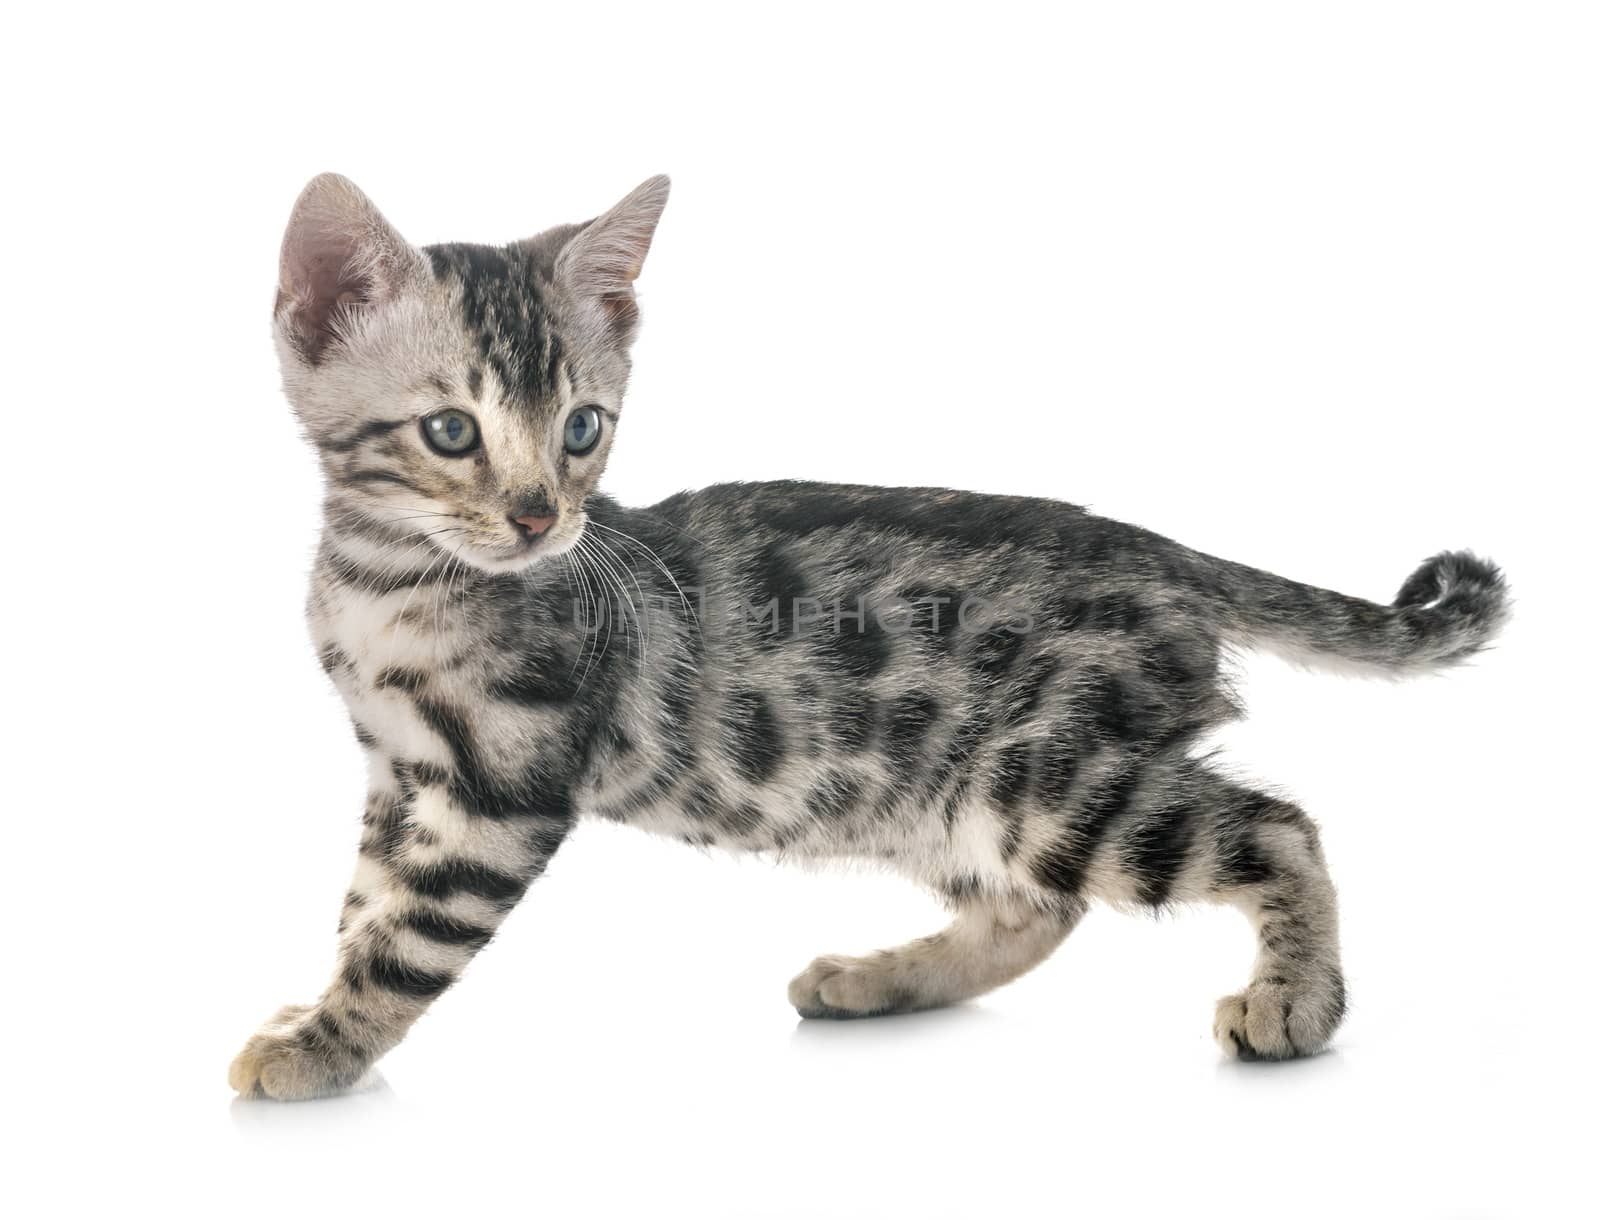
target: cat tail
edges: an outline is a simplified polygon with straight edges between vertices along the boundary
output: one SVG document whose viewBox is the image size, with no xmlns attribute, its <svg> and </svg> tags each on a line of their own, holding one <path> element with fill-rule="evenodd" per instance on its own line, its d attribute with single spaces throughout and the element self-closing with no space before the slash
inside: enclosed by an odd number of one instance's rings
<svg viewBox="0 0 1600 1220">
<path fill-rule="evenodd" d="M 1298 583 L 1260 570 L 1226 562 L 1209 571 L 1211 591 L 1223 601 L 1223 635 L 1229 642 L 1270 651 L 1307 666 L 1398 676 L 1446 668 L 1474 656 L 1493 640 L 1510 615 L 1510 597 L 1504 577 L 1498 566 L 1465 550 L 1435 554 L 1412 573 L 1389 606 Z"/>
</svg>

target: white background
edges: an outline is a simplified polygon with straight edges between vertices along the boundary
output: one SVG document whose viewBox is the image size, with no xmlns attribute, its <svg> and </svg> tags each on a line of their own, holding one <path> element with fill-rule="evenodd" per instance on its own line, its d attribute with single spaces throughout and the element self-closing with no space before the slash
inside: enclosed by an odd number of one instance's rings
<svg viewBox="0 0 1600 1220">
<path fill-rule="evenodd" d="M 1590 5 L 1406 4 L 687 8 L 443 5 L 14 11 L 4 50 L 7 621 L 5 1144 L 10 1214 L 726 1216 L 1567 1216 L 1593 1204 L 1595 929 L 1593 430 L 1600 247 L 1595 20 Z M 1244 682 L 1253 717 L 1222 740 L 1241 772 L 1280 784 L 1318 816 L 1341 895 L 1352 1013 L 1333 1051 L 1284 1067 L 1223 1064 L 1209 1037 L 1212 1002 L 1245 981 L 1253 944 L 1236 914 L 1205 909 L 1154 922 L 1099 911 L 1033 976 L 969 1007 L 878 1022 L 799 1024 L 783 987 L 816 952 L 870 950 L 940 926 L 936 904 L 891 877 L 804 874 L 585 825 L 469 974 L 387 1060 L 377 1093 L 296 1107 L 232 1101 L 224 1069 L 260 1019 L 321 989 L 356 838 L 363 768 L 299 618 L 319 499 L 314 468 L 278 392 L 267 324 L 282 224 L 303 181 L 326 168 L 353 176 L 412 240 L 508 240 L 601 210 L 647 174 L 671 172 L 675 191 L 641 284 L 647 326 L 607 488 L 632 504 L 716 480 L 791 477 L 963 487 L 1066 498 L 1283 574 L 1385 600 L 1425 554 L 1470 545 L 1506 565 L 1519 609 L 1500 647 L 1469 670 L 1403 685 L 1362 684 L 1253 661 Z"/>
</svg>

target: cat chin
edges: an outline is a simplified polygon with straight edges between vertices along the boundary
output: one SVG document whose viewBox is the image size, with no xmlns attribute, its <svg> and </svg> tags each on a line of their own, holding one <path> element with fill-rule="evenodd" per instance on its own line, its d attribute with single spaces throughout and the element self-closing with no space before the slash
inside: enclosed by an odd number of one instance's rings
<svg viewBox="0 0 1600 1220">
<path fill-rule="evenodd" d="M 521 572 L 535 568 L 562 555 L 575 546 L 581 534 L 580 530 L 569 537 L 543 539 L 531 547 L 519 547 L 509 551 L 492 551 L 464 543 L 458 552 L 465 561 L 481 571 L 491 574 L 503 574 Z"/>
</svg>

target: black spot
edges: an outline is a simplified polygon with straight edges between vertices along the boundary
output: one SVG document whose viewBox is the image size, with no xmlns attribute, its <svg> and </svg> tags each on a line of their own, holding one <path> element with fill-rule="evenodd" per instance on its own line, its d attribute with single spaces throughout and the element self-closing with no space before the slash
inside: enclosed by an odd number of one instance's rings
<svg viewBox="0 0 1600 1220">
<path fill-rule="evenodd" d="M 838 772 L 826 777 L 815 786 L 807 797 L 807 810 L 814 817 L 824 820 L 842 818 L 860 796 L 861 780 Z"/>
<path fill-rule="evenodd" d="M 920 760 L 925 740 L 939 713 L 939 705 L 931 696 L 923 692 L 912 692 L 893 700 L 887 707 L 884 719 L 883 734 L 884 747 L 891 760 L 902 767 L 910 767 Z"/>
<path fill-rule="evenodd" d="M 1178 643 L 1164 639 L 1154 639 L 1145 643 L 1139 662 L 1140 668 L 1153 681 L 1164 688 L 1179 688 L 1211 678 L 1214 674 L 1214 665 L 1188 657 Z"/>
<path fill-rule="evenodd" d="M 736 692 L 729 698 L 724 721 L 730 757 L 740 775 L 750 783 L 766 783 L 782 763 L 785 753 L 784 741 L 778 722 L 766 698 L 756 691 L 745 689 Z"/>
<path fill-rule="evenodd" d="M 1042 618 L 1046 624 L 1058 631 L 1071 631 L 1081 626 L 1086 618 L 1088 605 L 1085 599 L 1064 595 L 1060 595 L 1048 600 L 1043 609 Z"/>
<path fill-rule="evenodd" d="M 959 628 L 961 610 L 964 600 L 962 594 L 953 590 L 918 586 L 900 591 L 899 597 L 910 604 L 908 625 L 910 631 L 933 642 L 943 642 Z"/>
<path fill-rule="evenodd" d="M 1002 810 L 1010 810 L 1016 808 L 1026 794 L 1032 778 L 1031 751 L 1026 743 L 1015 743 L 1004 748 L 1000 753 L 990 778 L 989 795 L 990 802 Z"/>
<path fill-rule="evenodd" d="M 1138 773 L 1133 767 L 1125 767 L 1108 778 L 1083 802 L 1072 818 L 1064 835 L 1034 862 L 1033 871 L 1040 883 L 1068 894 L 1077 894 L 1081 888 L 1092 860 L 1110 825 L 1127 807 L 1138 784 Z"/>
<path fill-rule="evenodd" d="M 1058 738 L 1042 744 L 1038 752 L 1036 779 L 1036 795 L 1039 803 L 1051 808 L 1057 808 L 1065 802 L 1076 774 L 1078 762 L 1076 752 L 1065 740 Z"/>
<path fill-rule="evenodd" d="M 1169 898 L 1173 884 L 1185 865 L 1196 829 L 1197 819 L 1192 807 L 1185 802 L 1173 802 L 1145 813 L 1132 823 L 1124 834 L 1120 845 L 1125 869 L 1136 879 L 1140 901 L 1153 907 L 1162 906 Z"/>
<path fill-rule="evenodd" d="M 978 670 L 991 678 L 1000 679 L 1014 667 L 1022 651 L 1025 637 L 1020 633 L 1002 630 L 991 630 L 973 636 L 971 661 Z"/>
<path fill-rule="evenodd" d="M 1103 596 L 1091 602 L 1085 620 L 1085 625 L 1104 630 L 1122 632 L 1132 632 L 1145 622 L 1147 615 L 1144 607 L 1131 597 L 1125 594 L 1116 593 Z"/>
<path fill-rule="evenodd" d="M 1260 885 L 1273 878 L 1276 871 L 1257 840 L 1255 820 L 1224 811 L 1219 817 L 1215 830 L 1215 881 L 1222 889 Z"/>
<path fill-rule="evenodd" d="M 892 640 L 869 611 L 861 622 L 842 617 L 833 636 L 837 656 L 846 675 L 859 681 L 864 681 L 880 673 L 888 664 L 892 655 Z"/>
<path fill-rule="evenodd" d="M 1126 742 L 1153 736 L 1152 721 L 1134 702 L 1120 677 L 1102 672 L 1090 672 L 1082 677 L 1072 688 L 1072 707 L 1082 722 L 1101 740 Z"/>
<path fill-rule="evenodd" d="M 761 620 L 760 637 L 778 644 L 795 633 L 795 602 L 808 596 L 805 578 L 788 555 L 782 543 L 766 547 L 756 558 L 749 573 L 748 582 L 751 595 L 747 611 L 752 622 Z"/>
</svg>

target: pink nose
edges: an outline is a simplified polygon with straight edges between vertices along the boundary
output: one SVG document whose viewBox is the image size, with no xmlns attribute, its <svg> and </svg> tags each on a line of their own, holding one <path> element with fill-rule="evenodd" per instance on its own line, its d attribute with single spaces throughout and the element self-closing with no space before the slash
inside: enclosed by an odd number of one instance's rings
<svg viewBox="0 0 1600 1220">
<path fill-rule="evenodd" d="M 540 516 L 525 515 L 512 518 L 514 524 L 521 528 L 525 535 L 530 538 L 538 536 L 547 530 L 556 520 L 556 515 Z"/>
</svg>

